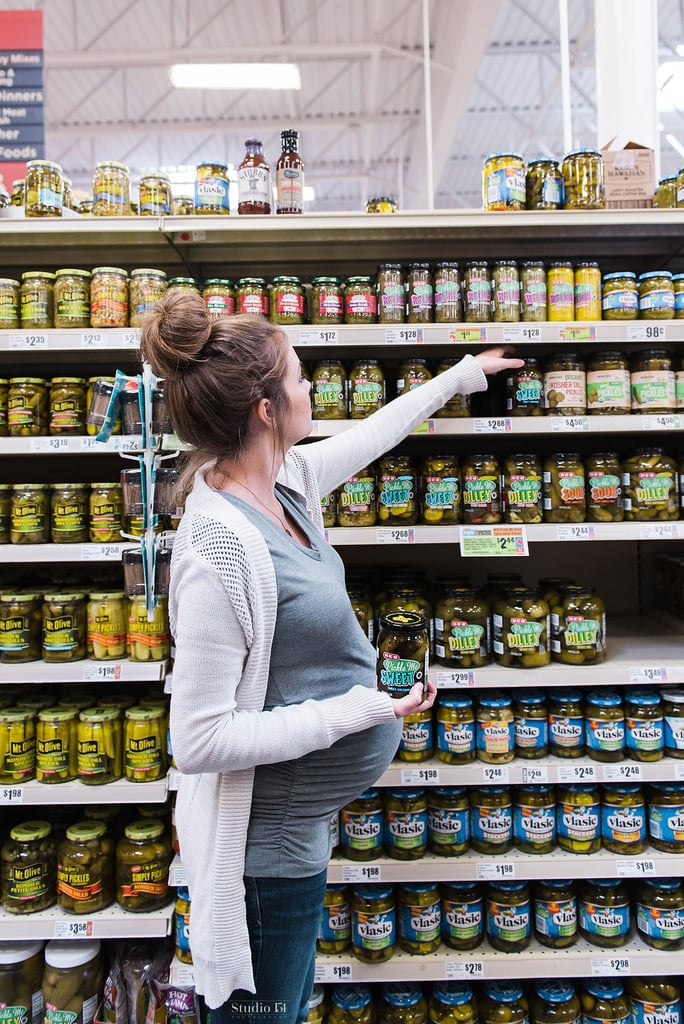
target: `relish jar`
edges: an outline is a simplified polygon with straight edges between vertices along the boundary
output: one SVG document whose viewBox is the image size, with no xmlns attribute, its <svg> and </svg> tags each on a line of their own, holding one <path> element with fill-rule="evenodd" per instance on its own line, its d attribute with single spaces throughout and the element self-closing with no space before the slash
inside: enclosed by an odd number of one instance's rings
<svg viewBox="0 0 684 1024">
<path fill-rule="evenodd" d="M 12 489 L 10 508 L 10 540 L 12 544 L 43 544 L 50 541 L 50 521 L 49 514 L 50 502 L 47 484 L 15 484 Z"/>
<path fill-rule="evenodd" d="M 382 851 L 383 814 L 382 801 L 379 789 L 369 789 L 340 811 L 340 838 L 342 855 L 351 861 L 368 861 L 380 856 Z"/>
<path fill-rule="evenodd" d="M 625 727 L 621 695 L 613 691 L 603 689 L 588 694 L 585 702 L 586 742 L 587 753 L 592 760 L 603 762 L 616 762 L 624 758 Z M 579 627 L 584 631 L 586 624 L 586 619 Z M 571 628 L 575 628 L 574 615 Z"/>
<path fill-rule="evenodd" d="M 625 693 L 625 724 L 626 732 L 625 741 L 627 758 L 643 762 L 652 762 L 660 760 L 664 755 L 665 734 L 662 708 L 660 695 L 650 690 L 630 690 Z"/>
<path fill-rule="evenodd" d="M 245 277 L 238 280 L 237 295 L 237 313 L 269 316 L 269 294 L 264 277 Z"/>
<path fill-rule="evenodd" d="M 411 526 L 416 524 L 418 519 L 418 493 L 416 473 L 412 460 L 406 455 L 387 454 L 378 462 L 377 483 L 378 505 L 378 519 L 382 525 Z"/>
<path fill-rule="evenodd" d="M 96 216 L 131 216 L 129 168 L 125 164 L 113 161 L 101 161 L 96 164 L 93 180 L 93 206 L 92 213 Z"/>
<path fill-rule="evenodd" d="M 440 696 L 437 705 L 437 755 L 439 760 L 449 764 L 465 764 L 475 760 L 475 727 L 471 697 L 451 695 L 449 696 Z"/>
<path fill-rule="evenodd" d="M 480 1004 L 480 1024 L 528 1024 L 529 1018 L 528 1001 L 524 994 L 522 985 L 515 981 L 503 981 L 499 982 L 484 982 Z"/>
<path fill-rule="evenodd" d="M 59 164 L 44 160 L 30 160 L 26 165 L 24 184 L 24 213 L 26 217 L 62 216 L 63 206 L 63 173 L 62 168 Z"/>
<path fill-rule="evenodd" d="M 573 758 L 583 756 L 585 752 L 585 724 L 582 694 L 580 690 L 561 690 L 549 693 L 549 741 L 550 753 L 558 757 Z"/>
<path fill-rule="evenodd" d="M 467 454 L 462 463 L 462 494 L 463 522 L 469 525 L 501 523 L 500 468 L 494 454 Z"/>
<path fill-rule="evenodd" d="M 49 394 L 49 434 L 54 435 L 76 435 L 85 433 L 86 399 L 86 380 L 79 377 L 58 377 L 52 379 Z"/>
<path fill-rule="evenodd" d="M 317 325 L 339 324 L 343 323 L 344 309 L 344 296 L 339 277 L 314 277 L 312 284 L 310 299 L 310 319 L 312 324 Z"/>
<path fill-rule="evenodd" d="M 56 543 L 80 543 L 87 542 L 89 538 L 88 520 L 89 516 L 89 485 L 79 483 L 57 483 L 52 486 L 51 499 L 51 542 Z"/>
<path fill-rule="evenodd" d="M 14 593 L 9 592 L 0 594 L 0 664 L 19 664 L 39 660 L 41 656 L 41 635 L 42 623 L 40 595 L 36 592 Z"/>
<path fill-rule="evenodd" d="M 399 947 L 409 953 L 416 955 L 427 955 L 436 951 L 440 944 L 441 916 L 441 907 L 439 891 L 435 883 L 404 883 L 398 887 L 396 896 L 397 904 L 396 910 L 398 941 Z"/>
<path fill-rule="evenodd" d="M 589 879 L 581 885 L 578 905 L 580 934 L 593 945 L 605 948 L 619 948 L 627 943 L 631 926 L 630 903 L 627 891 L 622 882 L 614 879 Z"/>
<path fill-rule="evenodd" d="M 602 283 L 602 319 L 607 320 L 633 320 L 638 318 L 639 306 L 639 291 L 636 281 L 636 274 L 631 271 L 622 271 L 603 275 Z"/>
<path fill-rule="evenodd" d="M 640 448 L 625 460 L 622 467 L 623 501 L 626 521 L 671 521 L 679 518 L 677 495 L 677 465 L 675 460 L 665 454 L 662 448 Z"/>
<path fill-rule="evenodd" d="M 461 517 L 460 508 L 460 477 L 457 457 L 448 455 L 430 457 L 422 464 L 420 485 L 420 520 L 427 525 L 459 523 Z"/>
<path fill-rule="evenodd" d="M 467 850 L 469 843 L 469 805 L 466 787 L 431 787 L 427 792 L 428 851 L 446 857 L 458 856 Z"/>
<path fill-rule="evenodd" d="M 434 646 L 436 660 L 448 667 L 459 668 L 483 667 L 491 661 L 490 650 L 489 607 L 477 594 L 476 588 L 466 587 L 448 587 L 435 606 L 434 631 Z"/>
<path fill-rule="evenodd" d="M 478 759 L 488 763 L 508 763 L 514 759 L 514 730 L 512 704 L 511 698 L 495 691 L 479 697 L 476 712 L 476 746 Z"/>
<path fill-rule="evenodd" d="M 389 857 L 399 860 L 414 860 L 423 856 L 427 847 L 427 808 L 425 791 L 420 789 L 390 789 L 384 791 L 384 807 L 383 840 L 384 849 Z"/>
<path fill-rule="evenodd" d="M 351 944 L 351 912 L 349 890 L 345 885 L 327 885 L 321 914 L 316 942 L 316 951 L 327 954 L 344 952 Z"/>
<path fill-rule="evenodd" d="M 377 299 L 373 279 L 369 276 L 353 276 L 346 280 L 344 286 L 345 308 L 345 323 L 350 324 L 364 325 L 376 323 L 378 318 L 377 309 Z"/>
<path fill-rule="evenodd" d="M 492 288 L 487 261 L 471 261 L 466 264 L 463 292 L 463 301 L 465 317 L 465 322 L 475 323 L 480 322 L 489 322 L 491 318 L 491 298 Z"/>
<path fill-rule="evenodd" d="M 574 306 L 574 272 L 572 263 L 565 261 L 555 261 L 549 264 L 547 275 L 547 319 L 551 322 L 574 320 L 575 311 Z"/>
<path fill-rule="evenodd" d="M 675 391 L 675 377 L 671 354 L 667 349 L 652 349 L 635 353 L 631 362 L 631 392 L 633 412 L 662 414 L 673 412 L 676 406 Z"/>
<path fill-rule="evenodd" d="M 138 268 L 131 271 L 129 290 L 129 322 L 131 327 L 140 328 L 147 313 L 151 311 L 155 304 L 163 295 L 167 288 L 167 274 L 163 271 L 150 268 Z"/>
<path fill-rule="evenodd" d="M 540 461 L 536 455 L 525 453 L 514 453 L 504 458 L 501 480 L 501 490 L 503 505 L 503 520 L 508 523 L 541 524 L 543 519 L 542 470 Z"/>
<path fill-rule="evenodd" d="M 557 834 L 559 847 L 564 851 L 579 854 L 591 854 L 601 849 L 601 812 L 598 786 L 581 783 L 561 785 L 557 789 Z"/>
<path fill-rule="evenodd" d="M 495 604 L 492 622 L 494 661 L 503 666 L 525 669 L 541 667 L 551 662 L 549 616 L 549 607 L 534 588 L 516 587 L 508 590 L 505 597 Z"/>
<path fill-rule="evenodd" d="M 281 276 L 273 278 L 270 288 L 269 309 L 271 322 L 281 325 L 298 325 L 304 323 L 304 290 L 299 278 L 291 276 Z"/>
<path fill-rule="evenodd" d="M 605 660 L 607 643 L 606 634 L 605 606 L 601 598 L 595 596 L 595 588 L 588 586 L 568 585 L 563 589 L 561 605 L 555 607 L 551 616 L 551 648 L 553 660 L 577 666 L 599 664 Z"/>
<path fill-rule="evenodd" d="M 486 157 L 483 169 L 483 206 L 486 211 L 507 210 L 525 210 L 526 196 L 525 165 L 521 154 L 513 152 L 497 152 Z"/>
<path fill-rule="evenodd" d="M 573 416 L 584 415 L 587 407 L 587 396 L 585 364 L 575 353 L 560 353 L 547 359 L 544 370 L 543 386 L 544 390 L 544 408 L 549 415 Z"/>
<path fill-rule="evenodd" d="M 394 955 L 396 939 L 396 916 L 394 895 L 391 887 L 377 886 L 361 886 L 352 888 L 351 920 L 352 924 L 352 952 L 357 959 L 366 963 L 380 963 L 388 960 Z"/>
<path fill-rule="evenodd" d="M 513 808 L 510 789 L 506 786 L 478 786 L 470 788 L 470 832 L 472 849 L 478 853 L 491 854 L 507 853 L 513 846 Z"/>
<path fill-rule="evenodd" d="M 357 359 L 350 371 L 348 381 L 348 391 L 349 413 L 351 419 L 364 419 L 383 406 L 385 402 L 385 383 L 384 374 L 377 359 L 368 358 Z"/>
<path fill-rule="evenodd" d="M 543 261 L 526 261 L 522 263 L 521 274 L 521 319 L 525 322 L 545 322 L 547 317 L 547 289 L 546 270 Z"/>
<path fill-rule="evenodd" d="M 53 905 L 56 899 L 56 844 L 51 823 L 43 820 L 32 820 L 16 825 L 10 829 L 9 838 L 0 849 L 0 900 L 5 911 L 12 914 L 29 914 L 44 910 Z"/>
<path fill-rule="evenodd" d="M 46 784 L 57 784 L 77 778 L 77 720 L 78 712 L 75 707 L 58 707 L 39 710 L 36 728 L 36 777 L 39 782 Z"/>
<path fill-rule="evenodd" d="M 592 355 L 587 364 L 586 387 L 588 412 L 594 415 L 604 415 L 627 414 L 631 411 L 630 373 L 628 360 L 624 353 L 617 351 L 608 351 Z"/>
<path fill-rule="evenodd" d="M 54 324 L 54 287 L 55 273 L 40 271 L 22 272 L 20 292 L 20 320 L 22 329 L 35 329 L 52 328 Z"/>
<path fill-rule="evenodd" d="M 563 202 L 563 179 L 559 162 L 553 158 L 541 157 L 527 162 L 526 173 L 526 210 L 557 210 L 562 208 Z"/>
<path fill-rule="evenodd" d="M 523 785 L 516 788 L 513 820 L 514 842 L 516 849 L 526 853 L 541 855 L 552 852 L 556 845 L 556 805 L 552 785 Z"/>
<path fill-rule="evenodd" d="M 521 286 L 517 264 L 514 260 L 501 260 L 494 263 L 492 271 L 492 320 L 497 323 L 516 322 L 520 320 L 520 302 Z"/>
<path fill-rule="evenodd" d="M 663 177 L 659 180 L 655 193 L 653 203 L 654 208 L 675 208 L 677 205 L 677 175 Z"/>
<path fill-rule="evenodd" d="M 544 756 L 548 753 L 549 745 L 549 735 L 548 714 L 544 694 L 533 691 L 526 691 L 516 690 L 513 699 L 515 758 L 536 759 Z"/>
<path fill-rule="evenodd" d="M 684 318 L 684 274 L 673 275 L 672 281 L 675 295 L 675 318 L 680 319 Z"/>
<path fill-rule="evenodd" d="M 684 886 L 680 878 L 648 879 L 641 880 L 636 897 L 636 927 L 637 933 L 649 947 L 664 950 L 676 950 L 684 947 Z"/>
<path fill-rule="evenodd" d="M 472 950 L 482 943 L 484 936 L 484 905 L 480 886 L 474 882 L 460 882 L 456 883 L 441 883 L 441 929 L 442 941 L 451 948 L 463 951 Z"/>
<path fill-rule="evenodd" d="M 434 295 L 429 263 L 411 263 L 407 266 L 406 283 L 407 322 L 412 323 L 432 323 L 434 314 Z"/>
<path fill-rule="evenodd" d="M 377 297 L 378 321 L 382 324 L 404 323 L 406 315 L 406 302 L 404 281 L 401 264 L 397 263 L 385 263 L 378 266 L 376 283 Z"/>
<path fill-rule="evenodd" d="M 684 785 L 676 783 L 653 783 L 650 788 L 648 804 L 648 823 L 650 844 L 655 848 L 664 852 L 678 854 L 684 852 Z"/>
<path fill-rule="evenodd" d="M 64 269 L 56 271 L 54 286 L 54 300 L 55 304 L 54 321 L 54 327 L 63 329 L 88 327 L 90 323 L 90 272 L 76 269 Z"/>
<path fill-rule="evenodd" d="M 535 980 L 531 1005 L 532 1018 L 536 1024 L 579 1024 L 582 1020 L 580 1002 L 572 983 L 564 980 Z"/>
<path fill-rule="evenodd" d="M 205 302 L 211 320 L 218 320 L 225 316 L 232 316 L 236 310 L 236 290 L 232 280 L 219 278 L 205 280 L 202 291 L 202 297 Z"/>
<path fill-rule="evenodd" d="M 512 416 L 541 416 L 544 408 L 544 390 L 543 377 L 538 359 L 533 357 L 524 357 L 524 366 L 511 371 L 506 380 L 506 411 Z"/>
<path fill-rule="evenodd" d="M 647 848 L 647 823 L 644 796 L 641 786 L 634 784 L 621 784 L 603 787 L 601 813 L 601 836 L 603 848 L 619 855 L 625 856 L 644 853 Z"/>
<path fill-rule="evenodd" d="M 121 715 L 118 708 L 93 707 L 80 711 L 78 727 L 78 775 L 81 782 L 87 785 L 103 785 L 122 777 L 123 773 L 123 748 Z"/>
<path fill-rule="evenodd" d="M 104 909 L 114 901 L 114 847 L 105 824 L 100 821 L 82 821 L 68 827 L 65 838 L 60 842 L 57 852 L 57 903 L 66 913 L 87 914 Z"/>
<path fill-rule="evenodd" d="M 520 952 L 529 946 L 532 934 L 530 896 L 527 882 L 521 881 L 491 883 L 488 887 L 486 898 L 486 933 L 489 943 L 493 948 L 506 953 Z"/>
<path fill-rule="evenodd" d="M 168 216 L 171 212 L 171 186 L 169 176 L 163 172 L 158 171 L 142 176 L 139 181 L 138 210 L 140 216 Z"/>
<path fill-rule="evenodd" d="M 347 415 L 347 379 L 341 361 L 330 359 L 323 359 L 312 370 L 313 420 L 346 419 Z"/>
<path fill-rule="evenodd" d="M 434 264 L 433 270 L 434 290 L 434 319 L 436 323 L 453 323 L 462 321 L 463 312 L 459 271 L 459 264 L 454 261 L 441 261 Z"/>
<path fill-rule="evenodd" d="M 580 149 L 569 152 L 563 159 L 562 168 L 564 183 L 564 208 L 568 210 L 577 209 L 601 209 L 605 208 L 604 162 L 600 151 L 593 149 Z"/>
<path fill-rule="evenodd" d="M 9 381 L 7 412 L 8 433 L 10 437 L 23 437 L 47 435 L 49 426 L 48 383 L 44 378 L 28 377 L 12 377 Z"/>
<path fill-rule="evenodd" d="M 152 818 L 137 820 L 125 827 L 123 839 L 119 840 L 116 849 L 116 900 L 123 909 L 133 912 L 150 912 L 163 909 L 167 904 L 170 896 L 168 881 L 169 869 L 173 854 L 170 841 L 166 836 L 163 822 Z"/>
<path fill-rule="evenodd" d="M 674 287 L 672 281 L 672 272 L 661 270 L 641 274 L 638 280 L 639 306 L 639 318 L 653 320 L 674 319 L 675 301 Z"/>
<path fill-rule="evenodd" d="M 341 485 L 338 491 L 336 521 L 338 526 L 342 527 L 371 526 L 375 525 L 377 518 L 377 505 L 375 473 L 373 467 L 369 466 L 361 469 Z"/>
<path fill-rule="evenodd" d="M 601 300 L 601 273 L 597 262 L 581 262 L 575 265 L 574 278 L 574 295 L 575 321 L 600 320 L 602 311 Z"/>
<path fill-rule="evenodd" d="M 578 937 L 577 898 L 574 881 L 568 880 L 549 880 L 537 882 L 534 889 L 533 905 L 535 934 L 538 942 L 544 946 L 556 949 L 566 948 L 574 944 Z"/>
<path fill-rule="evenodd" d="M 581 523 L 585 521 L 586 514 L 585 476 L 583 463 L 580 454 L 564 452 L 550 456 L 545 460 L 543 474 L 543 497 L 545 521 L 549 523 Z"/>
</svg>

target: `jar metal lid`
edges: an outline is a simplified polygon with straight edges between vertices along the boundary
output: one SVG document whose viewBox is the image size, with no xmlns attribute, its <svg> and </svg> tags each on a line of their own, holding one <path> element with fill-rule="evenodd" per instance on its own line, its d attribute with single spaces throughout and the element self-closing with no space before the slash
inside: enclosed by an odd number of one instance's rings
<svg viewBox="0 0 684 1024">
<path fill-rule="evenodd" d="M 651 691 L 642 690 L 625 693 L 625 700 L 630 703 L 641 703 L 651 705 L 658 705 L 660 702 L 660 695 Z"/>
<path fill-rule="evenodd" d="M 67 839 L 77 842 L 86 842 L 102 838 L 106 833 L 107 829 L 105 823 L 100 821 L 82 821 L 68 827 L 66 831 Z"/>
<path fill-rule="evenodd" d="M 641 794 L 642 790 L 640 785 L 635 783 L 636 784 L 620 784 L 611 786 L 606 792 L 606 795 L 610 797 L 611 794 L 617 793 L 625 795 Z"/>
<path fill-rule="evenodd" d="M 32 601 L 38 600 L 42 595 L 38 592 L 28 592 L 24 593 L 16 593 L 0 594 L 0 602 L 5 603 L 14 603 Z"/>
<path fill-rule="evenodd" d="M 520 892 L 526 889 L 528 884 L 526 881 L 503 881 L 494 883 L 495 887 L 499 890 L 510 893 Z"/>
<path fill-rule="evenodd" d="M 413 612 L 393 611 L 381 616 L 380 621 L 380 626 L 391 630 L 395 630 L 401 632 L 413 632 L 417 629 L 422 629 L 426 628 L 425 619 L 417 613 Z"/>
<path fill-rule="evenodd" d="M 659 277 L 663 277 L 668 279 L 672 279 L 672 274 L 670 271 L 662 270 L 660 271 L 655 271 L 642 273 L 639 277 L 639 281 Z"/>
<path fill-rule="evenodd" d="M 224 171 L 228 170 L 227 164 L 219 161 L 208 160 L 204 160 L 199 162 L 197 166 L 197 171 L 202 167 L 210 167 L 220 169 Z"/>
<path fill-rule="evenodd" d="M 587 705 L 591 704 L 600 707 L 617 707 L 621 705 L 622 701 L 621 695 L 617 693 L 605 692 L 601 692 L 587 697 Z"/>
<path fill-rule="evenodd" d="M 614 272 L 607 274 L 603 274 L 603 281 L 619 279 L 620 278 L 626 278 L 632 280 L 636 280 L 636 273 L 631 271 L 622 271 L 618 272 Z"/>
<path fill-rule="evenodd" d="M 533 985 L 538 996 L 548 1002 L 555 1003 L 565 1002 L 570 999 L 575 995 L 575 990 L 573 985 L 566 981 L 550 980 L 537 980 Z"/>
<path fill-rule="evenodd" d="M 438 709 L 442 707 L 449 708 L 463 708 L 472 707 L 473 702 L 471 697 L 452 696 L 450 697 L 440 697 L 438 705 Z"/>
<path fill-rule="evenodd" d="M 26 722 L 33 718 L 34 714 L 33 710 L 26 708 L 14 708 L 0 712 L 0 721 L 4 724 L 18 724 Z"/>
<path fill-rule="evenodd" d="M 327 284 L 340 285 L 340 278 L 334 277 L 322 276 L 322 277 L 314 277 L 312 283 L 314 286 L 318 285 Z"/>
<path fill-rule="evenodd" d="M 485 994 L 494 1001 L 499 1002 L 510 1003 L 522 998 L 523 992 L 522 986 L 515 982 L 505 982 L 485 982 L 484 987 Z"/>
<path fill-rule="evenodd" d="M 372 284 L 373 280 L 371 276 L 358 275 L 356 276 L 352 276 L 347 278 L 345 283 L 346 285 L 355 284 Z"/>
<path fill-rule="evenodd" d="M 45 279 L 54 280 L 55 276 L 55 273 L 42 271 L 34 271 L 30 272 L 26 272 L 22 273 L 22 281 L 36 279 Z"/>
<path fill-rule="evenodd" d="M 42 386 L 47 386 L 47 380 L 43 378 L 23 377 L 15 377 L 9 379 L 9 383 L 10 387 L 21 386 L 28 384 L 32 384 Z"/>
<path fill-rule="evenodd" d="M 436 883 L 402 883 L 399 889 L 400 893 L 405 892 L 412 894 L 421 894 L 431 892 L 436 889 Z"/>
<path fill-rule="evenodd" d="M 546 698 L 544 694 L 532 691 L 519 691 L 515 696 L 514 701 L 517 703 L 544 704 Z"/>
<path fill-rule="evenodd" d="M 500 795 L 504 794 L 510 796 L 509 786 L 495 785 L 488 786 L 484 785 L 477 788 L 486 796 Z"/>
<path fill-rule="evenodd" d="M 588 879 L 586 884 L 602 889 L 617 888 L 622 886 L 620 879 Z"/>
<path fill-rule="evenodd" d="M 352 888 L 352 894 L 362 899 L 369 900 L 386 900 L 393 896 L 393 891 L 392 887 L 380 887 L 373 885 L 371 886 L 357 886 Z"/>
<path fill-rule="evenodd" d="M 68 707 L 59 707 L 39 710 L 38 719 L 42 722 L 55 723 L 75 721 L 77 716 L 77 709 L 70 706 Z"/>
<path fill-rule="evenodd" d="M 272 284 L 275 285 L 281 283 L 289 283 L 299 285 L 301 285 L 301 279 L 295 276 L 281 275 L 272 279 Z"/>
<path fill-rule="evenodd" d="M 684 704 L 684 690 L 661 690 L 660 693 L 661 698 L 672 703 L 679 703 Z"/>
<path fill-rule="evenodd" d="M 588 994 L 597 998 L 608 999 L 615 999 L 624 995 L 624 986 L 622 982 L 618 980 L 599 978 L 588 978 L 583 981 L 583 987 Z"/>
<path fill-rule="evenodd" d="M 548 693 L 548 700 L 561 703 L 569 702 L 573 703 L 582 701 L 582 692 L 578 689 L 570 689 L 568 690 L 563 690 L 553 693 Z"/>
<path fill-rule="evenodd" d="M 59 592 L 55 593 L 44 593 L 44 600 L 47 602 L 63 603 L 80 601 L 85 599 L 86 595 L 82 592 L 66 593 Z"/>
<path fill-rule="evenodd" d="M 151 840 L 158 838 L 163 835 L 164 829 L 164 825 L 161 821 L 154 819 L 145 820 L 139 819 L 126 826 L 124 833 L 127 838 L 137 841 Z"/>
<path fill-rule="evenodd" d="M 165 280 L 167 279 L 167 275 L 164 271 L 154 268 L 137 268 L 131 271 L 131 278 L 138 276 L 153 276 Z"/>
<path fill-rule="evenodd" d="M 108 592 L 92 592 L 87 595 L 90 600 L 98 601 L 121 600 L 125 596 L 123 591 Z"/>
<path fill-rule="evenodd" d="M 140 179 L 140 183 L 153 180 L 160 180 L 166 182 L 170 181 L 169 175 L 164 172 L 160 171 L 156 171 L 143 175 Z"/>
<path fill-rule="evenodd" d="M 527 165 L 528 169 L 531 166 L 538 164 L 552 164 L 555 168 L 559 169 L 559 162 L 556 158 L 545 156 L 541 156 L 528 160 Z"/>
<path fill-rule="evenodd" d="M 125 709 L 125 719 L 135 721 L 148 721 L 157 720 L 163 718 L 166 710 L 162 707 L 148 707 L 134 707 Z"/>
<path fill-rule="evenodd" d="M 106 266 L 93 268 L 92 275 L 99 274 L 114 274 L 120 276 L 127 277 L 128 275 L 127 271 L 122 268 Z"/>
<path fill-rule="evenodd" d="M 489 160 L 501 158 L 514 158 L 522 161 L 522 154 L 512 151 L 503 151 L 501 152 L 495 152 L 490 154 L 485 157 L 485 162 L 488 162 Z"/>
<path fill-rule="evenodd" d="M 308 1004 L 310 1010 L 320 1005 L 323 1001 L 325 994 L 323 986 L 315 983 Z M 180 896 L 181 889 L 179 889 L 178 891 Z"/>
<path fill-rule="evenodd" d="M 198 287 L 198 282 L 196 279 L 188 277 L 174 277 L 169 280 L 169 286 L 177 285 L 182 284 L 189 284 L 194 287 Z"/>
<path fill-rule="evenodd" d="M 428 794 L 428 801 L 431 796 L 437 795 L 444 798 L 451 798 L 456 799 L 464 797 L 466 794 L 466 786 L 456 786 L 452 787 L 448 786 L 431 788 Z"/>
<path fill-rule="evenodd" d="M 204 288 L 215 286 L 234 287 L 232 280 L 228 279 L 215 278 L 211 279 L 204 280 Z"/>
<path fill-rule="evenodd" d="M 473 990 L 471 986 L 467 984 L 455 982 L 438 982 L 433 985 L 432 992 L 434 998 L 443 1004 L 455 1006 L 471 1001 L 473 997 Z"/>
<path fill-rule="evenodd" d="M 418 799 L 425 796 L 425 789 L 415 788 L 417 789 L 388 789 L 385 791 L 388 797 L 393 799 L 408 800 Z"/>
<path fill-rule="evenodd" d="M 571 151 L 570 151 L 565 155 L 564 160 L 570 157 L 581 156 L 601 156 L 601 152 L 596 149 L 576 149 Z"/>
<path fill-rule="evenodd" d="M 10 831 L 10 838 L 19 842 L 30 842 L 45 838 L 50 835 L 52 831 L 52 827 L 51 823 L 42 820 L 26 821 L 15 826 Z"/>
<path fill-rule="evenodd" d="M 52 170 L 55 170 L 61 174 L 62 172 L 62 167 L 57 163 L 45 160 L 33 160 L 26 163 L 27 170 L 44 168 Z"/>
<path fill-rule="evenodd" d="M 398 982 L 384 984 L 383 990 L 383 999 L 390 1005 L 400 1007 L 407 1007 L 416 1005 L 422 998 L 422 989 L 420 985 L 414 983 Z"/>
<path fill-rule="evenodd" d="M 680 887 L 681 887 L 682 883 L 681 879 L 671 878 L 655 879 L 649 878 L 644 879 L 644 883 L 654 888 L 659 888 L 667 891 L 671 891 Z"/>
<path fill-rule="evenodd" d="M 571 794 L 579 794 L 596 793 L 598 798 L 598 788 L 596 784 L 590 783 L 567 783 L 565 784 L 561 784 L 561 789 L 563 789 Z"/>
<path fill-rule="evenodd" d="M 55 272 L 55 277 L 58 278 L 66 275 L 77 276 L 85 278 L 91 278 L 91 272 L 83 270 L 67 268 L 68 269 L 60 269 Z"/>
<path fill-rule="evenodd" d="M 332 997 L 332 1003 L 347 1011 L 353 1011 L 362 1009 L 370 1003 L 372 998 L 370 988 L 365 985 L 341 985 L 333 988 Z"/>
<path fill-rule="evenodd" d="M 75 377 L 53 377 L 51 381 L 51 386 L 58 384 L 74 384 L 81 385 L 85 386 L 86 382 L 85 378 Z"/>
<path fill-rule="evenodd" d="M 79 717 L 80 721 L 94 723 L 112 722 L 119 718 L 119 710 L 115 708 L 93 707 L 84 710 L 80 712 Z"/>
<path fill-rule="evenodd" d="M 481 707 L 498 708 L 510 707 L 512 704 L 512 699 L 502 694 L 494 694 L 479 696 L 478 703 Z"/>
<path fill-rule="evenodd" d="M 7 285 L 19 287 L 20 285 L 19 280 L 7 278 L 0 278 L 0 286 L 7 286 Z"/>
<path fill-rule="evenodd" d="M 45 950 L 45 961 L 47 965 L 62 969 L 74 968 L 85 964 L 99 956 L 101 944 L 99 940 L 70 940 L 53 940 L 47 943 Z"/>
</svg>

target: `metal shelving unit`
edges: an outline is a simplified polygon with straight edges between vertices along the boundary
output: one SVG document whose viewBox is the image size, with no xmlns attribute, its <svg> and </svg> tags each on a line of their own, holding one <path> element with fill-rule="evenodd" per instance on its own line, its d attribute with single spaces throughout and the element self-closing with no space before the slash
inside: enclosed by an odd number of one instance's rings
<svg viewBox="0 0 684 1024">
<path fill-rule="evenodd" d="M 127 548 L 136 547 L 130 542 L 112 542 L 102 543 L 63 544 L 53 543 L 29 545 L 0 545 L 0 562 L 6 564 L 52 563 L 57 564 L 65 563 L 70 564 L 81 562 L 120 562 L 122 553 Z"/>
<path fill-rule="evenodd" d="M 88 659 L 65 663 L 51 663 L 39 661 L 18 665 L 0 665 L 0 685 L 33 683 L 50 684 L 85 682 L 156 682 L 163 681 L 167 667 L 165 662 L 134 662 L 127 660 L 105 662 Z"/>
<path fill-rule="evenodd" d="M 151 913 L 132 913 L 124 911 L 120 906 L 114 905 L 85 917 L 80 915 L 67 914 L 57 907 L 26 915 L 10 914 L 0 908 L 0 940 L 71 939 L 96 938 L 105 939 L 161 938 L 170 934 L 174 906 L 170 904 L 162 910 Z"/>
<path fill-rule="evenodd" d="M 23 784 L 0 785 L 0 805 L 49 806 L 61 806 L 91 804 L 140 804 L 145 803 L 156 804 L 165 802 L 168 792 L 167 778 L 163 778 L 158 781 L 143 783 L 136 783 L 123 779 L 100 786 L 88 786 L 77 780 L 52 785 L 40 783 L 34 780 Z"/>
<path fill-rule="evenodd" d="M 684 523 L 677 521 L 669 523 L 589 523 L 573 525 L 542 524 L 523 526 L 528 543 L 555 543 L 561 541 L 583 541 L 628 542 L 642 540 L 678 540 L 684 538 Z M 348 546 L 360 547 L 382 545 L 423 545 L 438 544 L 458 545 L 462 535 L 462 526 L 417 525 L 412 527 L 333 527 L 326 530 L 326 537 L 335 547 Z"/>
</svg>

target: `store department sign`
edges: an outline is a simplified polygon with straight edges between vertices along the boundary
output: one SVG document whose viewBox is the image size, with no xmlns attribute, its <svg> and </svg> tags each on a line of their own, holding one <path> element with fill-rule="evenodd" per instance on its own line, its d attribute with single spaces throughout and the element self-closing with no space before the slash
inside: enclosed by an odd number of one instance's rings
<svg viewBox="0 0 684 1024">
<path fill-rule="evenodd" d="M 43 49 L 43 12 L 39 10 L 16 11 L 0 11 L 0 183 L 10 192 L 13 179 L 24 178 L 26 161 L 45 158 L 44 132 Z"/>
</svg>

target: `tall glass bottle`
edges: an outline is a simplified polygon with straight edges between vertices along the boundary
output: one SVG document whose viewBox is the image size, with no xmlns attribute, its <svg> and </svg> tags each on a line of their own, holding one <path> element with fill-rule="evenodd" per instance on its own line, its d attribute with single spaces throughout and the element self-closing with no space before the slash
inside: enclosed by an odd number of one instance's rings
<svg viewBox="0 0 684 1024">
<path fill-rule="evenodd" d="M 270 168 L 264 157 L 261 139 L 249 139 L 245 141 L 246 153 L 238 168 L 238 214 L 271 214 L 271 197 Z"/>
<path fill-rule="evenodd" d="M 289 129 L 281 132 L 281 140 L 282 152 L 278 160 L 276 168 L 276 190 L 277 194 L 276 207 L 276 214 L 303 214 L 304 167 L 299 152 L 299 133 L 295 130 Z"/>
</svg>

